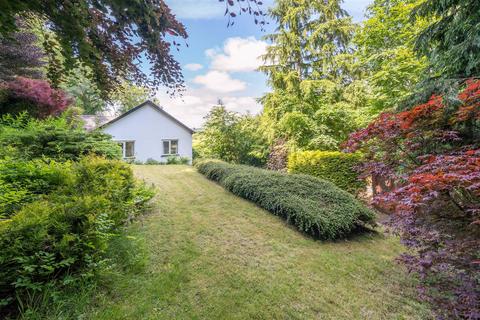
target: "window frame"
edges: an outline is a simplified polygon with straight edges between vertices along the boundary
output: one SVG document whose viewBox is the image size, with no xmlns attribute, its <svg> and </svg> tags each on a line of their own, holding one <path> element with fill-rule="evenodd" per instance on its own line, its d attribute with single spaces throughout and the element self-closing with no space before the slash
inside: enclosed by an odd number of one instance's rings
<svg viewBox="0 0 480 320">
<path fill-rule="evenodd" d="M 179 154 L 179 139 L 162 139 L 162 155 L 163 157 L 172 156 L 178 156 Z M 177 145 L 177 152 L 175 153 L 171 153 L 172 151 L 172 141 L 176 141 Z M 164 153 L 165 149 L 164 148 L 164 143 L 167 142 L 168 142 L 169 147 L 168 148 L 169 153 Z"/>
<path fill-rule="evenodd" d="M 135 159 L 135 145 L 136 141 L 134 140 L 117 140 L 115 141 L 119 144 L 121 144 L 122 150 L 122 158 L 125 159 Z M 133 155 L 128 157 L 126 155 L 127 148 L 126 147 L 127 143 L 129 143 L 129 142 L 133 143 Z"/>
</svg>

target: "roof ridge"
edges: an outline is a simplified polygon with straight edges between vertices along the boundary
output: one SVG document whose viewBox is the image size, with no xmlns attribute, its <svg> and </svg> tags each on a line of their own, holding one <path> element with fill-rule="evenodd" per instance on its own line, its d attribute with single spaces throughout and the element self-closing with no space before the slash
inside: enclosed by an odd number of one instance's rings
<svg viewBox="0 0 480 320">
<path fill-rule="evenodd" d="M 157 111 L 163 114 L 181 126 L 192 134 L 194 131 L 189 127 L 164 110 L 163 107 L 161 107 L 156 104 L 150 100 L 146 100 L 146 101 L 131 109 L 127 111 L 115 118 L 99 126 L 99 128 L 102 128 L 111 124 L 119 120 L 132 113 L 146 105 L 150 105 Z"/>
</svg>

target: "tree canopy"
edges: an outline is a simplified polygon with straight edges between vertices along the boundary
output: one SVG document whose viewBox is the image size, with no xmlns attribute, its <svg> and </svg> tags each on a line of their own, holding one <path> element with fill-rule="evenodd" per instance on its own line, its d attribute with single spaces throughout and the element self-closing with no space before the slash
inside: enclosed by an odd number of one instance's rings
<svg viewBox="0 0 480 320">
<path fill-rule="evenodd" d="M 449 78 L 464 78 L 480 75 L 480 2 L 476 0 L 425 0 L 427 1 L 420 1 L 413 14 L 418 19 L 435 17 L 429 25 L 420 34 L 416 41 L 416 49 L 421 53 L 427 56 L 430 61 L 434 77 Z"/>
<path fill-rule="evenodd" d="M 43 77 L 42 67 L 46 64 L 43 60 L 45 55 L 38 44 L 38 40 L 35 34 L 27 29 L 22 21 L 17 18 L 16 24 L 19 28 L 8 37 L 4 36 L 0 33 L 0 81 L 6 81 L 14 79 L 17 76 L 33 78 L 38 79 Z"/>
<path fill-rule="evenodd" d="M 279 140 L 286 140 L 290 148 L 336 150 L 339 145 L 362 121 L 358 109 L 364 106 L 364 102 L 352 97 L 351 93 L 356 92 L 355 96 L 368 96 L 362 82 L 354 81 L 352 70 L 353 59 L 351 41 L 355 27 L 347 13 L 340 5 L 342 1 L 307 1 L 279 0 L 269 13 L 272 19 L 278 23 L 276 31 L 264 38 L 272 42 L 264 56 L 265 65 L 259 69 L 266 73 L 273 91 L 262 97 L 263 107 L 262 123 L 270 145 Z"/>
<path fill-rule="evenodd" d="M 17 30 L 14 18 L 26 14 L 35 14 L 45 19 L 45 26 L 55 32 L 61 46 L 62 53 L 65 58 L 64 64 L 67 69 L 72 69 L 77 61 L 94 70 L 93 79 L 102 92 L 109 92 L 120 79 L 133 80 L 140 84 L 156 86 L 163 85 L 172 90 L 180 90 L 183 86 L 183 79 L 180 66 L 174 59 L 170 52 L 171 46 L 180 46 L 175 40 L 169 41 L 170 37 L 188 38 L 183 25 L 177 20 L 163 0 L 134 1 L 106 0 L 67 1 L 53 0 L 12 1 L 7 0 L 0 2 L 0 34 L 6 37 Z M 151 77 L 142 71 L 139 64 L 145 59 L 149 61 L 151 68 Z"/>
<path fill-rule="evenodd" d="M 355 46 L 355 54 L 357 69 L 356 77 L 367 80 L 373 96 L 370 102 L 373 109 L 379 111 L 394 108 L 411 94 L 418 82 L 424 78 L 427 65 L 426 57 L 418 55 L 414 49 L 414 43 L 420 32 L 424 30 L 428 22 L 424 19 L 418 19 L 412 24 L 411 17 L 412 8 L 413 10 L 422 0 L 377 0 L 367 9 L 367 18 L 357 30 L 353 41 Z"/>
</svg>

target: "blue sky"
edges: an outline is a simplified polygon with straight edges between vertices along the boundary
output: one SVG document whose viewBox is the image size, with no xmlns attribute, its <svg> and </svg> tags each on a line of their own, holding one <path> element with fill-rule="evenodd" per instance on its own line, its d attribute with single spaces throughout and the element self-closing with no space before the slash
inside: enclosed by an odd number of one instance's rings
<svg viewBox="0 0 480 320">
<path fill-rule="evenodd" d="M 223 16 L 225 6 L 217 0 L 165 0 L 173 12 L 182 23 L 186 26 L 189 37 L 186 41 L 188 48 L 184 44 L 179 52 L 174 53 L 175 58 L 179 61 L 182 66 L 187 88 L 182 97 L 171 98 L 160 88 L 157 93 L 163 107 L 170 113 L 191 127 L 200 127 L 205 116 L 218 99 L 222 99 L 228 109 L 242 113 L 249 112 L 254 114 L 259 112 L 261 107 L 255 100 L 270 90 L 265 83 L 265 75 L 254 70 L 261 64 L 257 56 L 262 54 L 268 44 L 262 40 L 263 35 L 274 29 L 275 25 L 268 25 L 266 32 L 261 31 L 259 27 L 254 24 L 251 16 L 240 16 L 236 18 L 235 25 L 227 28 L 227 18 Z M 344 0 L 344 7 L 352 16 L 355 22 L 361 22 L 366 8 L 373 0 Z M 273 4 L 273 0 L 264 0 L 264 8 Z"/>
</svg>

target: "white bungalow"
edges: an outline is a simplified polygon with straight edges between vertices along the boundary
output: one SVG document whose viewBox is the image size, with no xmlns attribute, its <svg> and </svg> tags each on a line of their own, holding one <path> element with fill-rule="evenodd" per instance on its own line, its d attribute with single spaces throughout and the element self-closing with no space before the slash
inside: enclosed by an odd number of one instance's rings
<svg viewBox="0 0 480 320">
<path fill-rule="evenodd" d="M 165 111 L 151 101 L 147 101 L 115 118 L 109 119 L 105 117 L 91 116 L 82 116 L 87 130 L 98 128 L 112 136 L 114 140 L 119 142 L 122 146 L 124 159 L 144 162 L 148 159 L 153 159 L 157 161 L 164 162 L 170 157 L 186 157 L 192 160 L 192 138 L 193 130 L 188 127 Z"/>
</svg>

